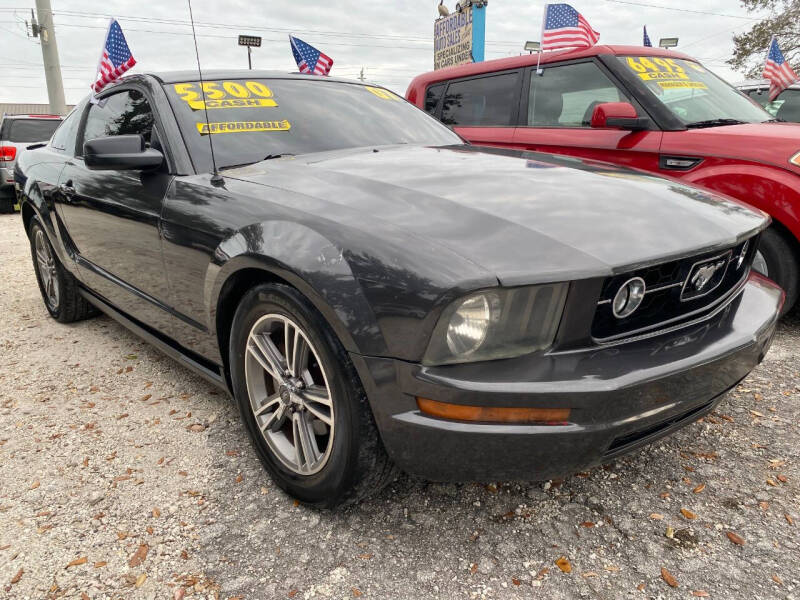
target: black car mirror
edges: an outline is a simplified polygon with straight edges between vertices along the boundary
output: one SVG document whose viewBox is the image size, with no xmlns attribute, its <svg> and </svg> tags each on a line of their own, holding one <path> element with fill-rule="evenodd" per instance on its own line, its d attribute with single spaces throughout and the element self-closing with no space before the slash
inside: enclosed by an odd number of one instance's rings
<svg viewBox="0 0 800 600">
<path fill-rule="evenodd" d="M 140 170 L 156 168 L 162 164 L 164 159 L 163 154 L 157 150 L 146 147 L 143 135 L 121 135 L 93 139 L 85 142 L 83 156 L 85 164 L 90 170 Z"/>
</svg>

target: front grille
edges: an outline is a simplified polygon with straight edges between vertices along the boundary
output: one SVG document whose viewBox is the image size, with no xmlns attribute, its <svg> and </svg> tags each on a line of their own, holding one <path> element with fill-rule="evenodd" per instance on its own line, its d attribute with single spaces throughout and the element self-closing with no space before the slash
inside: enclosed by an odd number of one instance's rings
<svg viewBox="0 0 800 600">
<path fill-rule="evenodd" d="M 592 337 L 599 342 L 607 342 L 693 321 L 710 313 L 737 289 L 748 273 L 757 248 L 758 238 L 753 237 L 732 247 L 640 269 L 611 277 L 605 280 L 592 325 Z M 612 305 L 614 297 L 621 286 L 631 279 L 639 277 L 645 282 L 646 289 L 644 298 L 638 309 L 629 316 L 620 318 L 614 315 Z M 704 279 L 708 282 L 703 286 L 698 286 Z"/>
</svg>

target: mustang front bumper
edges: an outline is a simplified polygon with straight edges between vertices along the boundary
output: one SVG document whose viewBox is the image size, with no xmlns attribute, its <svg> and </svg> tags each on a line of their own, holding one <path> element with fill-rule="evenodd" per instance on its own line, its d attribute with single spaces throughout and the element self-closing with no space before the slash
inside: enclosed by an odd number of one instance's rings
<svg viewBox="0 0 800 600">
<path fill-rule="evenodd" d="M 784 292 L 770 281 L 752 274 L 744 289 L 724 310 L 701 324 L 626 344 L 482 363 L 432 367 L 391 359 L 351 355 L 364 385 L 387 452 L 399 467 L 410 473 L 436 481 L 495 480 L 542 480 L 571 474 L 637 448 L 694 421 L 713 410 L 727 392 L 761 362 L 772 340 Z M 453 404 L 504 407 L 570 408 L 569 422 L 551 425 L 495 424 L 445 420 L 422 414 L 417 405 L 416 396 Z"/>
</svg>

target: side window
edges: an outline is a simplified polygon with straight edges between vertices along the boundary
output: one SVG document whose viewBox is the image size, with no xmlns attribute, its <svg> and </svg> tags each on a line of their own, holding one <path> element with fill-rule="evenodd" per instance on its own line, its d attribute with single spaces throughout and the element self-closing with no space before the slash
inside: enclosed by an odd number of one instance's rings
<svg viewBox="0 0 800 600">
<path fill-rule="evenodd" d="M 531 74 L 531 82 L 528 104 L 528 125 L 536 127 L 588 127 L 595 106 L 601 103 L 627 101 L 626 97 L 595 63 L 583 63 L 545 68 L 540 76 L 534 70 Z"/>
<path fill-rule="evenodd" d="M 50 142 L 50 146 L 55 149 L 63 151 L 70 155 L 74 154 L 76 138 L 83 106 L 81 106 L 72 110 L 60 125 L 53 135 Z"/>
<path fill-rule="evenodd" d="M 89 140 L 102 137 L 121 135 L 140 134 L 144 136 L 146 142 L 150 143 L 153 129 L 154 117 L 150 106 L 143 94 L 135 90 L 126 90 L 106 98 L 102 104 L 92 104 L 89 110 L 84 129 L 83 140 Z"/>
<path fill-rule="evenodd" d="M 441 119 L 444 124 L 456 126 L 495 126 L 499 127 L 513 125 L 518 102 L 518 72 L 514 72 L 449 83 L 444 99 Z"/>
<path fill-rule="evenodd" d="M 425 106 L 424 108 L 427 113 L 434 115 L 437 107 L 445 88 L 445 83 L 433 85 L 427 88 L 425 96 Z"/>
</svg>

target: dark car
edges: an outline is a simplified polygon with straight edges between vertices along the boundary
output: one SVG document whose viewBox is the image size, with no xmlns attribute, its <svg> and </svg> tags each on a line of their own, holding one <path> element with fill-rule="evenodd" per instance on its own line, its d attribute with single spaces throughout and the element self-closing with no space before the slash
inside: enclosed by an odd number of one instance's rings
<svg viewBox="0 0 800 600">
<path fill-rule="evenodd" d="M 755 101 L 764 107 L 766 111 L 781 121 L 800 123 L 800 83 L 793 84 L 784 90 L 773 100 L 769 99 L 770 82 L 766 80 L 748 81 L 737 85 L 736 87 Z"/>
<path fill-rule="evenodd" d="M 400 468 L 434 480 L 547 478 L 580 469 L 648 443 L 708 413 L 765 356 L 784 297 L 780 288 L 749 269 L 767 217 L 743 204 L 677 183 L 599 163 L 510 151 L 473 149 L 439 122 L 385 89 L 330 78 L 251 71 L 208 72 L 203 89 L 192 72 L 131 76 L 101 94 L 102 103 L 81 103 L 45 147 L 25 153 L 17 167 L 23 216 L 45 305 L 61 323 L 79 320 L 99 308 L 233 395 L 262 462 L 278 484 L 304 502 L 326 507 L 354 500 L 381 488 Z"/>
</svg>

